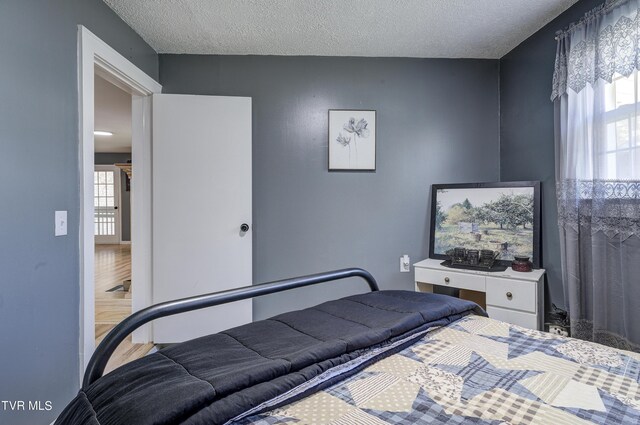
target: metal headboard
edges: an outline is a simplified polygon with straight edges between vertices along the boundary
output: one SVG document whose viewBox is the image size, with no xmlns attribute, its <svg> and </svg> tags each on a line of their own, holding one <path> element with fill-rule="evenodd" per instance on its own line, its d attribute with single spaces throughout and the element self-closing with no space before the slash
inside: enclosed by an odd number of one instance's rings
<svg viewBox="0 0 640 425">
<path fill-rule="evenodd" d="M 83 389 L 87 387 L 101 377 L 109 359 L 122 341 L 137 328 L 153 320 L 186 312 L 275 293 L 325 282 L 354 277 L 361 277 L 366 281 L 372 291 L 378 291 L 379 288 L 375 279 L 369 272 L 359 268 L 349 268 L 271 282 L 224 291 L 180 299 L 156 304 L 141 310 L 128 317 L 113 328 L 99 344 L 88 363 L 83 380 Z"/>
</svg>

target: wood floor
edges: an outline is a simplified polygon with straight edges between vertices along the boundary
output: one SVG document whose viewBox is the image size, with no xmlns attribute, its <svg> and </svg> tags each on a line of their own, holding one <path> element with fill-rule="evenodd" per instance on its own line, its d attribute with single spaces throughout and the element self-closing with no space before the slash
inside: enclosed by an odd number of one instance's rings
<svg viewBox="0 0 640 425">
<path fill-rule="evenodd" d="M 122 284 L 124 280 L 131 279 L 131 245 L 96 245 L 95 250 L 95 325 L 96 345 L 102 340 L 107 332 L 131 313 L 131 293 L 134 289 L 132 284 L 129 292 L 119 291 L 105 292 L 109 289 Z M 133 344 L 130 336 L 121 343 L 110 360 L 105 370 L 106 373 L 128 362 L 144 356 L 153 348 L 153 344 Z"/>
</svg>

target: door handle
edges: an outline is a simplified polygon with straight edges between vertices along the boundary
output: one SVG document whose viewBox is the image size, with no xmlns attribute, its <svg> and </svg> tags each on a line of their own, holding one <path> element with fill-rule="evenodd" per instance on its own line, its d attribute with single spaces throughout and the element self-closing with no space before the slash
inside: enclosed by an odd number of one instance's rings
<svg viewBox="0 0 640 425">
<path fill-rule="evenodd" d="M 247 232 L 250 228 L 248 224 L 244 223 L 242 224 L 241 224 L 240 228 L 241 232 Z"/>
</svg>

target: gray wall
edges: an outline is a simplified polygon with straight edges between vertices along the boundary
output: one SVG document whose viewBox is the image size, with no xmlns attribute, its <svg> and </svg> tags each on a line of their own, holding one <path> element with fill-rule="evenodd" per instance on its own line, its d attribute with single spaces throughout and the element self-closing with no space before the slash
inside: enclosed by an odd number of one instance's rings
<svg viewBox="0 0 640 425">
<path fill-rule="evenodd" d="M 120 207 L 122 232 L 122 241 L 131 241 L 131 212 L 130 191 L 126 191 L 126 174 L 122 171 L 120 171 L 121 193 L 121 202 Z M 95 165 L 112 165 L 115 163 L 125 163 L 131 160 L 131 153 L 95 153 L 94 158 Z"/>
<path fill-rule="evenodd" d="M 79 208 L 77 78 L 77 24 L 84 25 L 153 77 L 157 77 L 157 54 L 100 0 L 2 0 L 0 5 L 0 157 L 4 160 L 0 172 L 0 271 L 0 400 L 49 400 L 53 402 L 53 411 L 8 413 L 0 408 L 0 424 L 48 424 L 77 391 L 79 380 L 79 273 L 78 244 Z M 68 210 L 69 234 L 64 237 L 54 237 L 54 210 Z"/>
<path fill-rule="evenodd" d="M 349 266 L 358 266 L 370 270 L 384 288 L 409 289 L 413 287 L 413 273 L 399 273 L 399 255 L 408 253 L 414 262 L 428 256 L 429 191 L 431 183 L 479 181 L 496 181 L 499 177 L 498 60 L 452 60 L 430 59 L 160 55 L 160 77 L 166 93 L 249 96 L 253 98 L 253 193 L 254 281 L 259 282 Z M 331 108 L 378 110 L 377 172 L 327 172 L 327 111 Z M 255 317 L 259 319 L 284 310 L 299 308 L 364 289 L 365 285 L 358 281 L 293 291 L 259 299 L 254 304 Z"/>
<path fill-rule="evenodd" d="M 543 267 L 547 269 L 547 309 L 550 300 L 559 306 L 564 305 L 561 275 L 561 265 L 555 192 L 554 129 L 553 105 L 550 99 L 552 78 L 556 51 L 555 32 L 580 19 L 584 13 L 601 4 L 603 0 L 581 0 L 502 58 L 500 62 L 500 158 L 501 180 L 542 180 L 543 191 L 542 232 Z"/>
</svg>

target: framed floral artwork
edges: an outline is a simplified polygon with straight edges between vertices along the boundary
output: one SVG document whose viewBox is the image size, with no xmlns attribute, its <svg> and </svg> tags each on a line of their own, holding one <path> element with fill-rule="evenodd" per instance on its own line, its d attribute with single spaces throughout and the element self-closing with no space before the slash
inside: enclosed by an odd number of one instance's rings
<svg viewBox="0 0 640 425">
<path fill-rule="evenodd" d="M 337 110 L 331 109 L 329 113 L 328 125 L 329 129 L 329 171 L 376 171 L 376 110 Z"/>
</svg>

